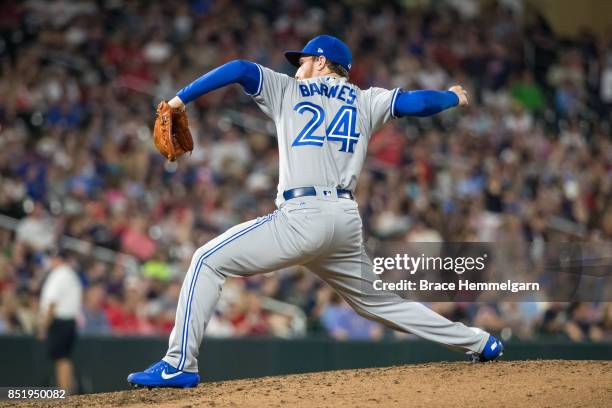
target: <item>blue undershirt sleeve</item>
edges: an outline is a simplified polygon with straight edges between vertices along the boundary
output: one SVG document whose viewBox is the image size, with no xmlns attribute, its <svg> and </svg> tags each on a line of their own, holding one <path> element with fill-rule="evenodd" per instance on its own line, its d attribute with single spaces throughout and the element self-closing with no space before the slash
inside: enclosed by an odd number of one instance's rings
<svg viewBox="0 0 612 408">
<path fill-rule="evenodd" d="M 412 116 L 416 116 L 421 117 L 433 115 L 447 109 L 458 105 L 459 99 L 455 93 L 450 91 L 422 90 L 412 91 L 411 92 L 400 90 L 398 95 L 392 108 L 395 117 Z"/>
<path fill-rule="evenodd" d="M 260 70 L 257 64 L 248 61 L 240 60 L 233 60 L 205 74 L 180 90 L 177 95 L 185 105 L 190 102 L 207 93 L 227 85 L 235 83 L 241 84 L 246 93 L 251 95 L 257 92 L 262 79 Z"/>
</svg>

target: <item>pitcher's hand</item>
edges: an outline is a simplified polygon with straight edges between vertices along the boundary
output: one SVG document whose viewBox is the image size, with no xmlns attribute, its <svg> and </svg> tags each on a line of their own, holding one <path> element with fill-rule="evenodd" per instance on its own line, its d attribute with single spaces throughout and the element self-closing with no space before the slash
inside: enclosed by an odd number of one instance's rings
<svg viewBox="0 0 612 408">
<path fill-rule="evenodd" d="M 458 96 L 459 100 L 458 106 L 464 106 L 468 104 L 467 93 L 465 89 L 460 85 L 456 85 L 451 87 L 448 90 L 454 93 Z"/>
</svg>

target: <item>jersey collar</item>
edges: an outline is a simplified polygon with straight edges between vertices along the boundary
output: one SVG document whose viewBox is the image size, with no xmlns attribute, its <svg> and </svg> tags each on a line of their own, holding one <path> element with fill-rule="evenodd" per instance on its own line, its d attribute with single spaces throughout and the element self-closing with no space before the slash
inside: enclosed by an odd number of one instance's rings
<svg viewBox="0 0 612 408">
<path fill-rule="evenodd" d="M 326 75 L 327 76 L 322 76 L 321 78 L 327 81 L 332 80 L 346 81 L 346 78 L 338 76 Z"/>
</svg>

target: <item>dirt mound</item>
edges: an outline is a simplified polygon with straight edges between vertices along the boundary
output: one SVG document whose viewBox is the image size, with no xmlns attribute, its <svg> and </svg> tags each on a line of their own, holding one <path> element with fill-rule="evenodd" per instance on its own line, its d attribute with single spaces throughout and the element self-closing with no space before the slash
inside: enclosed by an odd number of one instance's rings
<svg viewBox="0 0 612 408">
<path fill-rule="evenodd" d="M 380 368 L 326 372 L 200 384 L 196 389 L 182 390 L 154 389 L 131 390 L 111 393 L 75 396 L 61 402 L 39 403 L 26 403 L 21 406 L 78 407 L 147 407 L 151 406 L 162 407 L 300 407 L 460 407 L 608 407 L 612 406 L 612 361 L 572 361 L 545 360 L 541 361 L 520 361 L 480 364 L 458 363 L 437 363 Z"/>
</svg>

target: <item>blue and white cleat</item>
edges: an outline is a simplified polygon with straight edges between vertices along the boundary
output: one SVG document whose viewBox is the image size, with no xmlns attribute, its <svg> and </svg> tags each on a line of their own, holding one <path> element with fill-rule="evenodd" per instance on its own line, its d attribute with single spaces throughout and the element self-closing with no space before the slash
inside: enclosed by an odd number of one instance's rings
<svg viewBox="0 0 612 408">
<path fill-rule="evenodd" d="M 146 387 L 151 388 L 158 387 L 189 388 L 197 386 L 200 380 L 199 374 L 195 373 L 180 371 L 173 367 L 165 361 L 161 360 L 148 368 L 142 372 L 130 373 L 127 378 L 128 383 L 135 387 Z"/>
<path fill-rule="evenodd" d="M 504 347 L 501 341 L 496 338 L 492 335 L 490 335 L 481 353 L 475 353 L 471 354 L 472 362 L 484 362 L 497 360 L 503 353 Z"/>
</svg>

